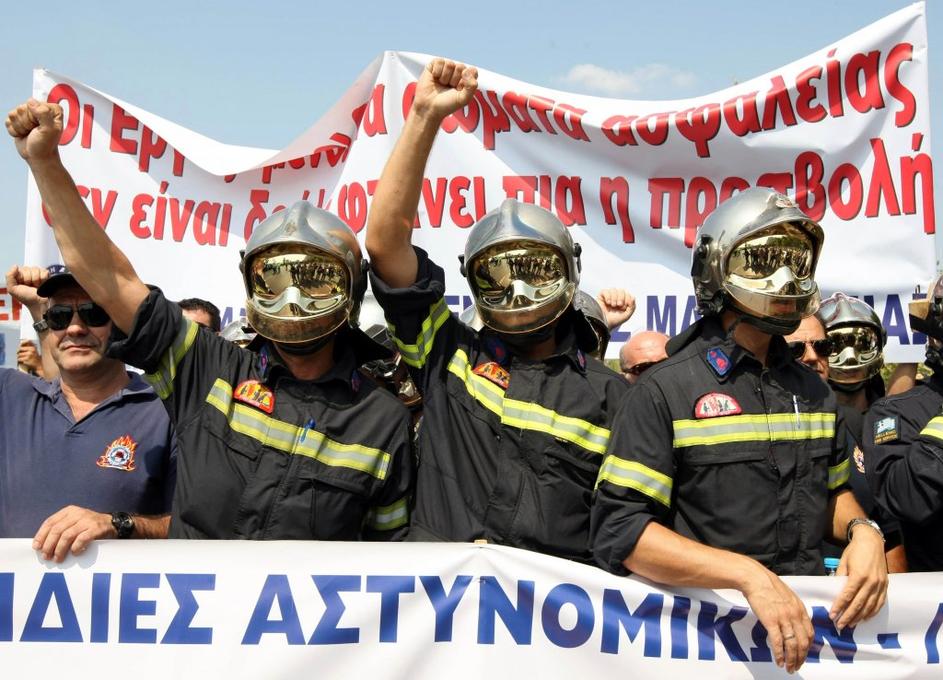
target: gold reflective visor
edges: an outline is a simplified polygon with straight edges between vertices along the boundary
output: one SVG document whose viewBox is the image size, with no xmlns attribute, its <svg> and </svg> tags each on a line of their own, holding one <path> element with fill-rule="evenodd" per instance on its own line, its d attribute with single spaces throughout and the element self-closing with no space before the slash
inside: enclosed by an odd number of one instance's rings
<svg viewBox="0 0 943 680">
<path fill-rule="evenodd" d="M 879 340 L 877 332 L 869 327 L 844 327 L 834 329 L 828 332 L 828 339 L 831 344 L 831 356 L 836 357 L 847 349 L 852 349 L 860 361 L 870 361 L 879 350 Z"/>
<path fill-rule="evenodd" d="M 317 301 L 334 300 L 347 297 L 350 286 L 347 269 L 341 261 L 320 251 L 310 250 L 299 252 L 296 246 L 278 246 L 253 257 L 250 272 L 250 284 L 253 297 L 262 300 L 272 300 L 283 294 L 288 288 L 297 288 L 303 296 Z"/>
<path fill-rule="evenodd" d="M 487 249 L 476 257 L 472 264 L 472 278 L 479 300 L 486 305 L 510 309 L 531 306 L 552 298 L 565 288 L 568 282 L 567 267 L 561 255 L 554 249 L 540 243 L 524 241 L 498 244 Z"/>
<path fill-rule="evenodd" d="M 768 278 L 784 267 L 789 269 L 798 280 L 808 278 L 812 273 L 814 253 L 813 243 L 805 231 L 791 224 L 783 224 L 738 243 L 729 256 L 727 263 L 727 270 L 729 274 L 747 279 L 756 280 Z"/>
</svg>

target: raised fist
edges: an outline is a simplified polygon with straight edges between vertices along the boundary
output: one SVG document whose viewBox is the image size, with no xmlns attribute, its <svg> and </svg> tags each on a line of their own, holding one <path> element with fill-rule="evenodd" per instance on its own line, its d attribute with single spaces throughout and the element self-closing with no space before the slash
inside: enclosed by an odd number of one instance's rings
<svg viewBox="0 0 943 680">
<path fill-rule="evenodd" d="M 43 268 L 32 266 L 13 266 L 6 274 L 6 284 L 7 290 L 11 297 L 28 309 L 36 321 L 42 316 L 42 305 L 46 299 L 38 296 L 37 289 L 48 277 L 48 271 Z"/>
<path fill-rule="evenodd" d="M 58 145 L 63 125 L 63 110 L 58 104 L 40 102 L 31 98 L 8 113 L 5 123 L 9 133 L 14 139 L 18 153 L 28 162 L 55 157 L 58 153 Z"/>
<path fill-rule="evenodd" d="M 612 331 L 630 318 L 634 314 L 636 307 L 635 298 L 627 290 L 616 288 L 608 288 L 601 291 L 596 299 L 602 308 L 606 318 L 608 328 Z"/>
<path fill-rule="evenodd" d="M 412 111 L 416 115 L 429 116 L 440 120 L 463 107 L 472 99 L 477 88 L 478 69 L 464 64 L 440 58 L 436 58 L 429 62 L 421 75 L 417 85 Z"/>
</svg>

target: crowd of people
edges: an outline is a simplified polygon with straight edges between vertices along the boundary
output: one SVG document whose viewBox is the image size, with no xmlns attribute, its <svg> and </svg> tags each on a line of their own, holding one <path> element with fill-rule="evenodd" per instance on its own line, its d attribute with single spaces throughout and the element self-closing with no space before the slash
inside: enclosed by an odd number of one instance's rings
<svg viewBox="0 0 943 680">
<path fill-rule="evenodd" d="M 354 232 L 336 216 L 302 201 L 264 220 L 251 234 L 240 262 L 248 315 L 221 330 L 219 309 L 196 297 L 175 303 L 144 282 L 91 216 L 57 153 L 63 115 L 57 106 L 31 100 L 11 111 L 5 125 L 36 181 L 65 265 L 59 268 L 14 267 L 7 275 L 8 290 L 32 313 L 43 353 L 26 346 L 18 357 L 27 372 L 0 371 L 0 536 L 29 538 L 46 559 L 61 560 L 99 538 L 139 538 L 489 541 L 598 565 L 616 574 L 634 573 L 664 585 L 739 589 L 764 625 L 777 663 L 794 672 L 803 662 L 814 636 L 807 609 L 780 576 L 825 574 L 825 556 L 837 558 L 836 574 L 848 577 L 830 612 L 837 630 L 874 616 L 885 603 L 889 571 L 943 569 L 938 525 L 943 499 L 943 384 L 936 376 L 918 383 L 914 366 L 900 366 L 886 391 L 880 373 L 886 333 L 869 305 L 839 293 L 822 301 L 813 275 L 824 243 L 824 231 L 785 195 L 757 187 L 732 196 L 707 218 L 694 243 L 691 275 L 701 319 L 677 336 L 638 332 L 619 350 L 621 376 L 601 363 L 612 330 L 632 316 L 636 302 L 625 290 L 607 289 L 594 298 L 580 291 L 581 249 L 550 211 L 509 198 L 470 228 L 460 264 L 475 303 L 461 319 L 445 303 L 445 271 L 411 240 L 425 165 L 442 120 L 468 103 L 478 87 L 475 68 L 436 58 L 422 73 L 407 120 L 376 187 L 365 233 L 369 267 Z M 914 327 L 929 335 L 927 366 L 943 362 L 943 282 L 911 310 Z M 387 326 L 362 328 L 357 319 L 369 284 Z"/>
</svg>

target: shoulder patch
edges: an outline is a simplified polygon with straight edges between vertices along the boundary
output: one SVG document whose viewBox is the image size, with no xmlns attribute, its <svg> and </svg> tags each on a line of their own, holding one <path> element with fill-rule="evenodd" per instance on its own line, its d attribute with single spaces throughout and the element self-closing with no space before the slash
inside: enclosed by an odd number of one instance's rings
<svg viewBox="0 0 943 680">
<path fill-rule="evenodd" d="M 708 363 L 718 376 L 723 377 L 731 370 L 731 363 L 730 359 L 724 351 L 720 347 L 715 347 L 707 350 L 706 358 Z"/>
<path fill-rule="evenodd" d="M 487 334 L 485 342 L 485 349 L 499 364 L 504 365 L 509 358 L 507 350 L 503 342 L 498 338 L 491 334 Z"/>
<path fill-rule="evenodd" d="M 253 406 L 269 414 L 273 412 L 274 408 L 275 398 L 273 391 L 269 388 L 256 380 L 247 380 L 239 384 L 234 391 L 233 395 L 236 400 Z"/>
<path fill-rule="evenodd" d="M 509 372 L 496 362 L 487 362 L 478 366 L 473 369 L 474 373 L 494 383 L 506 391 L 509 386 L 510 376 Z"/>
<path fill-rule="evenodd" d="M 899 436 L 897 419 L 894 415 L 877 420 L 874 425 L 874 443 L 879 444 L 897 440 Z"/>
<path fill-rule="evenodd" d="M 741 414 L 743 409 L 734 397 L 724 394 L 715 392 L 711 392 L 700 397 L 694 405 L 694 414 L 695 418 L 700 419 Z"/>
<path fill-rule="evenodd" d="M 864 457 L 863 451 L 857 446 L 855 446 L 852 456 L 857 470 L 862 474 L 865 474 Z"/>
<path fill-rule="evenodd" d="M 96 463 L 99 467 L 106 468 L 117 469 L 125 471 L 133 471 L 136 469 L 135 462 L 135 451 L 138 443 L 129 435 L 125 435 L 116 439 L 107 446 L 103 454 L 97 459 Z"/>
</svg>

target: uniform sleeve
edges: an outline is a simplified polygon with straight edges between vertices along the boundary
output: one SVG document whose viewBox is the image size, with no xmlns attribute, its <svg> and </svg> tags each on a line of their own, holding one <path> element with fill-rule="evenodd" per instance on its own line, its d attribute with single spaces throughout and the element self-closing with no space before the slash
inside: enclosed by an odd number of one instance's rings
<svg viewBox="0 0 943 680">
<path fill-rule="evenodd" d="M 842 491 L 849 489 L 850 467 L 855 445 L 855 441 L 849 428 L 841 408 L 836 409 L 835 432 L 833 440 L 832 450 L 829 456 L 827 486 L 830 497 Z"/>
<path fill-rule="evenodd" d="M 397 428 L 397 445 L 392 453 L 388 477 L 373 500 L 373 504 L 369 511 L 364 525 L 363 538 L 368 541 L 399 541 L 405 538 L 409 528 L 409 520 L 415 481 L 415 460 L 412 449 L 412 439 L 409 427 L 409 412 L 401 407 L 403 423 L 402 427 Z"/>
<path fill-rule="evenodd" d="M 162 400 L 175 425 L 182 423 L 202 408 L 222 365 L 227 365 L 237 352 L 244 351 L 184 317 L 178 305 L 166 299 L 159 289 L 153 287 L 137 311 L 128 338 L 112 342 L 109 348 L 109 355 L 146 372 L 144 378 Z"/>
<path fill-rule="evenodd" d="M 178 451 L 177 438 L 174 431 L 171 429 L 170 440 L 171 447 L 167 463 L 167 472 L 164 482 L 165 513 L 170 513 L 172 508 L 177 476 L 177 457 Z"/>
<path fill-rule="evenodd" d="M 418 260 L 417 279 L 410 287 L 398 289 L 390 288 L 374 272 L 370 273 L 372 290 L 377 301 L 383 309 L 391 336 L 409 370 L 414 381 L 421 391 L 425 392 L 431 382 L 444 379 L 450 361 L 458 346 L 459 321 L 450 311 L 444 299 L 445 287 L 444 270 L 429 259 L 425 250 L 414 246 Z"/>
<path fill-rule="evenodd" d="M 595 561 L 614 574 L 627 574 L 623 562 L 631 553 L 648 523 L 654 520 L 664 522 L 671 509 L 673 480 L 675 469 L 672 441 L 672 427 L 670 413 L 659 390 L 646 380 L 629 390 L 614 418 L 608 450 L 600 469 L 591 515 L 591 542 Z"/>
<path fill-rule="evenodd" d="M 879 401 L 870 410 L 865 424 L 864 441 L 864 453 L 865 469 L 869 484 L 878 502 L 893 516 L 921 525 L 933 518 L 943 507 L 943 415 L 937 415 L 922 427 L 916 423 L 910 423 L 889 404 Z"/>
</svg>

